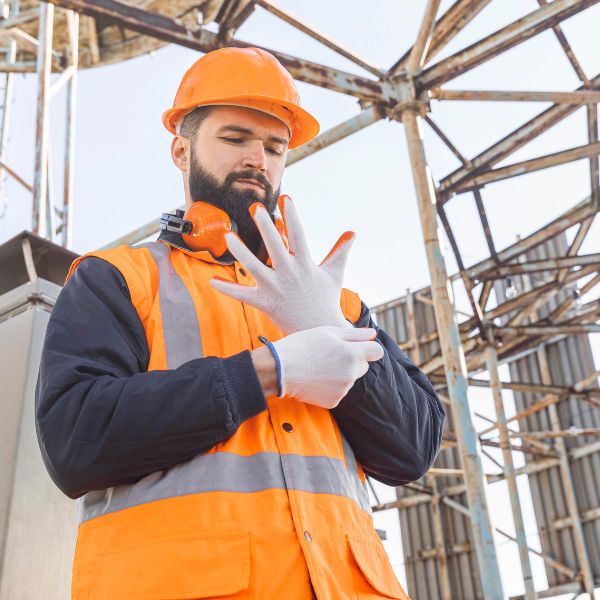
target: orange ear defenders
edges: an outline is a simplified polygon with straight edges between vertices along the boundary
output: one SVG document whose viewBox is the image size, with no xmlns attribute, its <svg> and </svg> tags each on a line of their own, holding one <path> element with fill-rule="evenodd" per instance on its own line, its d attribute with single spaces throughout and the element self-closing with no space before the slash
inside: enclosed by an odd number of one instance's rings
<svg viewBox="0 0 600 600">
<path fill-rule="evenodd" d="M 184 242 L 193 251 L 206 250 L 215 258 L 221 257 L 227 250 L 225 234 L 232 231 L 237 233 L 237 225 L 225 211 L 211 204 L 201 201 L 195 201 L 185 212 L 178 209 L 175 214 L 163 213 L 160 222 L 161 229 L 173 232 L 181 233 Z M 274 223 L 284 242 L 285 246 L 289 251 L 289 245 L 284 221 L 278 217 L 274 217 Z"/>
</svg>

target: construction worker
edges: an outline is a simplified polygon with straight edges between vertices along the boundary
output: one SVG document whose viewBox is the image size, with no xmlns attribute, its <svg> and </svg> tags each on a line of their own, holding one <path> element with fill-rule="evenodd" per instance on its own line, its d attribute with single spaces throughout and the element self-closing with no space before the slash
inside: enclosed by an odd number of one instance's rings
<svg viewBox="0 0 600 600">
<path fill-rule="evenodd" d="M 287 151 L 315 137 L 319 129 L 317 121 L 301 107 L 292 77 L 272 55 L 259 49 L 224 48 L 204 55 L 187 71 L 163 122 L 173 135 L 171 158 L 183 177 L 186 210 L 163 215 L 159 241 L 90 253 L 75 261 L 48 324 L 36 395 L 36 416 L 39 441 L 48 471 L 60 489 L 71 498 L 78 498 L 80 523 L 73 569 L 72 597 L 76 600 L 238 598 L 301 600 L 408 598 L 396 578 L 372 522 L 364 474 L 394 487 L 418 479 L 428 470 L 439 450 L 445 414 L 431 383 L 374 321 L 357 295 L 342 287 L 344 267 L 354 234 L 345 232 L 322 263 L 313 262 L 292 200 L 278 194 Z"/>
</svg>

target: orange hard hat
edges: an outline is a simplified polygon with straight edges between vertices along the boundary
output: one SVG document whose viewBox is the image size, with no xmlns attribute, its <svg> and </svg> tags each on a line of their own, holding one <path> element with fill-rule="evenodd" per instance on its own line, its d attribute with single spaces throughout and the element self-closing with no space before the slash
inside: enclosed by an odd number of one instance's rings
<svg viewBox="0 0 600 600">
<path fill-rule="evenodd" d="M 196 107 L 212 105 L 228 105 L 252 108 L 271 115 L 281 120 L 288 126 L 291 136 L 289 143 L 290 149 L 305 143 L 315 137 L 319 131 L 318 121 L 309 113 L 301 108 L 299 96 L 293 79 L 275 57 L 262 49 L 227 47 L 207 53 L 193 64 L 183 76 L 172 107 L 163 114 L 163 124 L 173 134 L 177 133 L 176 126 L 184 116 Z"/>
</svg>

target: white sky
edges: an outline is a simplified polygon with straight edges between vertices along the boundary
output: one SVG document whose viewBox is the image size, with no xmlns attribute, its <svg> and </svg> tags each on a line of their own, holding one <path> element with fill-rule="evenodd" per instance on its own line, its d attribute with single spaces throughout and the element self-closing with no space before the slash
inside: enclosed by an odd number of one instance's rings
<svg viewBox="0 0 600 600">
<path fill-rule="evenodd" d="M 74 235 L 74 250 L 81 253 L 100 247 L 182 203 L 183 195 L 179 174 L 169 159 L 170 135 L 161 127 L 160 114 L 170 106 L 182 74 L 199 55 L 192 51 L 172 46 L 124 63 L 79 72 Z M 359 233 L 349 261 L 345 286 L 355 290 L 372 306 L 428 284 L 429 278 L 403 130 L 399 123 L 381 122 L 287 169 L 281 190 L 294 197 L 317 260 L 324 256 L 341 231 L 349 228 Z M 383 68 L 389 68 L 414 40 L 426 1 L 350 0 L 281 0 L 278 4 Z M 482 192 L 497 249 L 513 243 L 518 235 L 527 235 L 589 195 L 588 161 L 584 160 L 488 186 Z M 459 89 L 573 90 L 580 85 L 552 32 L 545 32 L 462 76 L 445 87 Z M 502 103 L 432 102 L 432 117 L 467 158 L 473 156 L 549 105 L 538 103 Z M 361 75 L 360 69 L 259 8 L 238 33 L 239 38 Z M 30 183 L 33 178 L 36 82 L 32 75 L 17 77 L 7 163 Z M 539 7 L 537 0 L 494 0 L 435 60 L 443 58 Z M 589 78 L 600 72 L 600 4 L 567 21 L 562 27 Z M 587 143 L 585 108 L 580 110 L 505 160 L 506 164 Z M 452 200 L 446 207 L 467 266 L 488 255 L 472 197 L 465 195 Z M 304 106 L 320 120 L 323 131 L 358 113 L 359 107 L 353 98 L 299 83 Z M 0 231 L 0 243 L 31 225 L 31 197 L 15 183 L 9 180 Z M 62 189 L 62 134 L 64 127 L 64 93 L 59 93 L 52 102 L 54 189 L 58 198 Z M 459 165 L 458 161 L 425 126 L 426 152 L 436 182 Z M 515 544 L 500 543 L 498 549 L 507 595 L 522 592 Z M 376 526 L 385 526 L 391 539 L 385 544 L 402 578 L 397 519 L 393 512 L 376 516 Z M 514 532 L 503 484 L 495 484 L 491 505 L 495 525 Z M 527 486 L 522 484 L 529 541 L 538 544 Z M 597 219 L 580 253 L 600 252 L 600 226 Z M 486 393 L 476 389 L 471 398 L 481 412 L 491 406 Z M 547 587 L 541 561 L 533 559 L 537 589 Z M 450 253 L 446 252 L 449 273 L 457 269 Z M 451 6 L 451 0 L 442 0 L 441 12 Z M 597 333 L 593 343 L 597 358 L 599 346 Z M 459 308 L 468 308 L 458 292 Z M 386 498 L 394 494 L 390 488 L 382 491 Z"/>
</svg>

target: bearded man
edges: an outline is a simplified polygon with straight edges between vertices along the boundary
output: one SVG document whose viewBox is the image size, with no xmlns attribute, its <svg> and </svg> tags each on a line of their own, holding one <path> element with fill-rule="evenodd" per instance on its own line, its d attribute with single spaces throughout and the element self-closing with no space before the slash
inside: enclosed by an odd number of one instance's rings
<svg viewBox="0 0 600 600">
<path fill-rule="evenodd" d="M 372 522 L 365 474 L 394 487 L 418 479 L 428 470 L 440 448 L 445 413 L 430 382 L 373 320 L 358 295 L 342 287 L 344 268 L 354 234 L 344 233 L 323 262 L 314 264 L 293 201 L 278 194 L 288 151 L 318 135 L 318 122 L 301 107 L 293 79 L 273 56 L 260 49 L 225 48 L 205 55 L 189 69 L 163 122 L 173 135 L 171 158 L 182 174 L 186 211 L 163 215 L 158 241 L 90 253 L 75 261 L 48 325 L 36 396 L 37 434 L 48 471 L 62 491 L 79 502 L 80 523 L 73 570 L 73 599 L 191 599 L 202 598 L 302 600 L 408 598 L 396 578 Z"/>
</svg>

